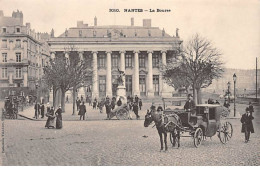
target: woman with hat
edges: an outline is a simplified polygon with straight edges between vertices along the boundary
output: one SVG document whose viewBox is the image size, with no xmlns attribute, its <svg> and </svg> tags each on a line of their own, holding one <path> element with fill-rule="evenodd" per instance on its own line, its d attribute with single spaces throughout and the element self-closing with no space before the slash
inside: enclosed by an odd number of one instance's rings
<svg viewBox="0 0 260 169">
<path fill-rule="evenodd" d="M 60 105 L 59 107 L 55 113 L 56 117 L 56 129 L 61 129 L 62 127 L 62 110 Z"/>
<path fill-rule="evenodd" d="M 49 118 L 47 119 L 45 127 L 49 128 L 51 128 L 49 127 L 54 128 L 54 121 L 55 117 L 54 112 L 54 107 L 53 106 L 48 110 L 50 111 L 47 110 L 46 116 Z"/>
<path fill-rule="evenodd" d="M 246 111 L 246 113 L 242 115 L 241 120 L 240 120 L 242 124 L 242 128 L 241 132 L 244 133 L 245 133 L 245 142 L 246 144 L 249 140 L 250 136 L 250 132 L 253 133 L 254 133 L 254 130 L 252 121 L 254 118 L 250 112 L 249 108 L 247 106 Z"/>
</svg>

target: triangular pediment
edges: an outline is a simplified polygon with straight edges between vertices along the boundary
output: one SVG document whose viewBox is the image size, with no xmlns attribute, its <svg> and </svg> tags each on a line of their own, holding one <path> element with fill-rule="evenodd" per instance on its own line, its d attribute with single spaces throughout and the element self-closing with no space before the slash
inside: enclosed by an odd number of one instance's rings
<svg viewBox="0 0 260 169">
<path fill-rule="evenodd" d="M 139 74 L 148 74 L 148 71 L 146 71 L 142 69 L 139 71 Z"/>
</svg>

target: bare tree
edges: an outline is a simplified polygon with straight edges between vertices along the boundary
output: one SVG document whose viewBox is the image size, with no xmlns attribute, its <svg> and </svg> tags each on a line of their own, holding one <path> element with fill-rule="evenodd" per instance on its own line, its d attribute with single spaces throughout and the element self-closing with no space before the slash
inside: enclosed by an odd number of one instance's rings
<svg viewBox="0 0 260 169">
<path fill-rule="evenodd" d="M 195 34 L 184 46 L 179 52 L 177 56 L 172 59 L 170 63 L 164 66 L 163 77 L 171 86 L 177 88 L 181 86 L 192 87 L 193 90 L 194 100 L 196 104 L 202 102 L 201 93 L 201 88 L 205 88 L 209 86 L 212 82 L 212 80 L 221 77 L 221 74 L 224 72 L 222 67 L 223 63 L 221 60 L 221 54 L 217 48 L 213 47 L 212 43 L 207 39 L 202 37 L 198 34 Z"/>
<path fill-rule="evenodd" d="M 44 68 L 45 72 L 44 77 L 45 80 L 49 80 L 50 85 L 57 90 L 60 89 L 61 93 L 61 106 L 63 111 L 65 111 L 65 94 L 68 90 L 73 89 L 75 90 L 79 87 L 83 86 L 89 82 L 85 81 L 89 79 L 88 77 L 92 75 L 92 72 L 90 64 L 88 59 L 80 59 L 78 55 L 74 50 L 73 52 L 73 48 L 70 48 L 69 55 L 70 56 L 66 58 L 62 52 L 59 56 L 58 54 L 54 59 L 50 59 L 50 64 L 49 64 Z"/>
</svg>

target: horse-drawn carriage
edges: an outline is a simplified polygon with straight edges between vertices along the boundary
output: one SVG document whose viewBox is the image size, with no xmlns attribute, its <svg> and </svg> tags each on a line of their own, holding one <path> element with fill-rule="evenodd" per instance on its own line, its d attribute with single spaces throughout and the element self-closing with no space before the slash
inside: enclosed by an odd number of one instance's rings
<svg viewBox="0 0 260 169">
<path fill-rule="evenodd" d="M 6 119 L 17 119 L 18 111 L 18 104 L 16 104 L 12 102 L 14 100 L 10 100 L 7 96 L 7 98 L 5 98 L 5 104 L 3 109 L 2 107 L 2 117 L 4 117 Z"/>
<path fill-rule="evenodd" d="M 199 147 L 203 139 L 214 136 L 216 132 L 220 140 L 223 144 L 227 143 L 231 138 L 233 133 L 233 129 L 231 123 L 225 120 L 225 118 L 229 112 L 223 107 L 219 105 L 207 104 L 202 104 L 195 106 L 194 110 L 188 111 L 184 111 L 183 106 L 186 98 L 168 98 L 170 99 L 163 98 L 164 108 L 163 114 L 158 119 L 158 115 L 156 115 L 156 112 L 152 112 L 146 116 L 145 123 L 145 128 L 150 121 L 155 121 L 156 127 L 160 129 L 160 127 L 162 132 L 167 138 L 167 132 L 170 132 L 170 141 L 174 147 L 177 142 L 180 147 L 180 137 L 192 137 L 195 147 Z M 189 133 L 189 136 L 181 135 L 185 133 Z M 176 105 L 180 107 L 176 108 Z M 175 108 L 172 108 L 173 105 Z M 164 146 L 167 148 L 167 145 Z"/>
<path fill-rule="evenodd" d="M 112 110 L 110 114 L 110 118 L 113 118 L 115 115 L 118 120 L 125 120 L 129 118 L 129 108 L 127 104 L 122 104 L 121 106 L 117 107 L 113 110 Z"/>
</svg>

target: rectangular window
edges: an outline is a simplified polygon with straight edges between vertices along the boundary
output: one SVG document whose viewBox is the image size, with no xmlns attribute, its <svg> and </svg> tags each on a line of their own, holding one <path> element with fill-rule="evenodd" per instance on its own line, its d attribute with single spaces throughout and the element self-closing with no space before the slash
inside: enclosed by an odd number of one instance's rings
<svg viewBox="0 0 260 169">
<path fill-rule="evenodd" d="M 16 68 L 16 78 L 21 78 L 22 77 L 21 72 L 21 68 Z"/>
<path fill-rule="evenodd" d="M 3 48 L 7 48 L 7 40 L 2 40 L 2 44 L 1 47 Z"/>
<path fill-rule="evenodd" d="M 15 47 L 17 48 L 21 48 L 21 41 L 22 40 L 18 39 L 17 38 Z"/>
<path fill-rule="evenodd" d="M 20 28 L 16 28 L 16 32 L 19 33 L 20 33 Z"/>
<path fill-rule="evenodd" d="M 7 78 L 7 68 L 2 68 L 2 78 Z"/>
<path fill-rule="evenodd" d="M 99 54 L 98 61 L 98 67 L 101 68 L 106 68 L 106 58 L 105 54 Z"/>
<path fill-rule="evenodd" d="M 118 68 L 118 55 L 114 54 L 112 56 L 112 68 Z"/>
<path fill-rule="evenodd" d="M 16 53 L 16 62 L 21 62 L 21 53 Z"/>
<path fill-rule="evenodd" d="M 154 95 L 157 96 L 159 95 L 159 75 L 153 75 L 153 85 Z"/>
<path fill-rule="evenodd" d="M 152 58 L 152 62 L 153 68 L 159 68 L 159 54 L 155 53 Z"/>
<path fill-rule="evenodd" d="M 101 97 L 105 97 L 106 95 L 106 76 L 99 76 L 99 96 Z"/>
<path fill-rule="evenodd" d="M 125 64 L 126 68 L 132 68 L 132 55 L 130 54 L 126 54 L 125 59 Z"/>
<path fill-rule="evenodd" d="M 145 68 L 145 55 L 143 54 L 142 53 L 139 57 L 139 68 Z"/>
<path fill-rule="evenodd" d="M 3 33 L 6 33 L 6 28 L 2 28 Z"/>
<path fill-rule="evenodd" d="M 2 62 L 7 62 L 7 53 L 2 53 Z"/>
<path fill-rule="evenodd" d="M 146 94 L 146 80 L 145 75 L 140 75 L 139 78 L 139 84 L 140 94 L 141 96 L 145 96 Z"/>
</svg>

